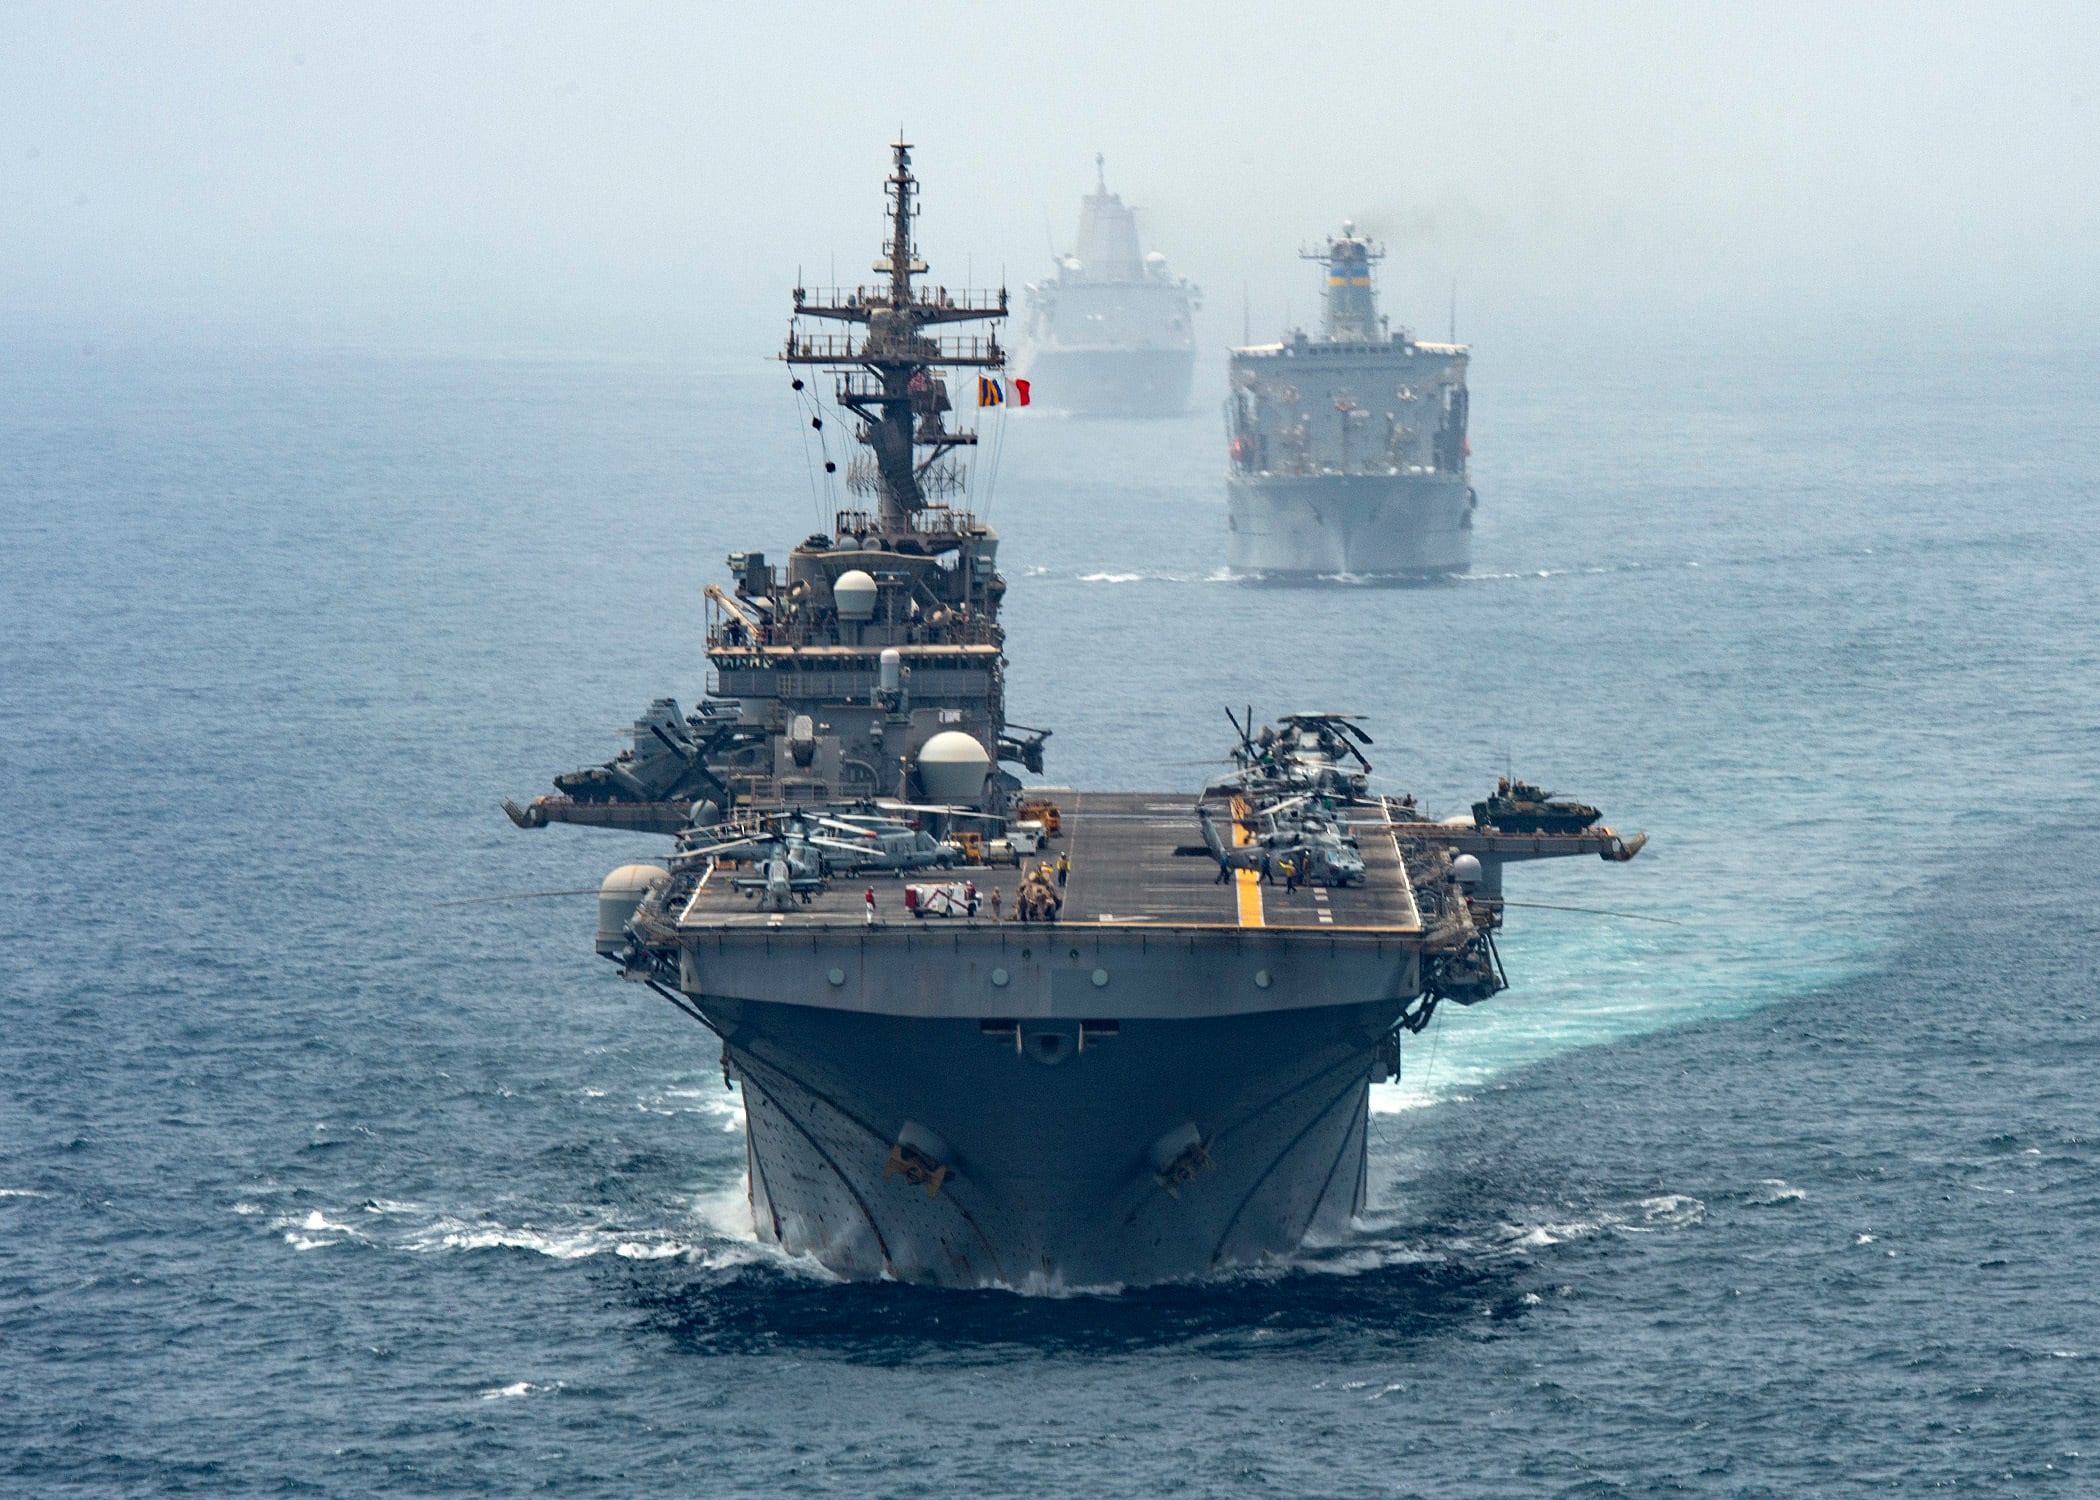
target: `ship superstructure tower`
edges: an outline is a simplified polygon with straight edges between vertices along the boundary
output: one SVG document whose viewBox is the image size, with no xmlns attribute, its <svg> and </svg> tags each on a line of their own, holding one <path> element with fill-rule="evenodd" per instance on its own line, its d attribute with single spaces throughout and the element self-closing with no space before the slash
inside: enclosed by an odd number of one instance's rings
<svg viewBox="0 0 2100 1500">
<path fill-rule="evenodd" d="M 945 371 L 998 372 L 1007 355 L 995 333 L 945 333 L 946 328 L 1003 319 L 1008 295 L 919 284 L 928 269 L 913 245 L 916 186 L 907 143 L 896 143 L 887 187 L 887 232 L 872 285 L 793 290 L 793 323 L 781 355 L 803 392 L 805 368 L 831 383 L 833 425 L 848 425 L 859 450 L 842 476 L 850 503 L 834 512 L 831 532 L 809 536 L 776 565 L 757 550 L 730 555 L 731 587 L 708 586 L 707 658 L 714 671 L 710 695 L 690 717 L 662 698 L 635 723 L 633 748 L 611 764 L 555 778 L 561 794 L 512 813 L 529 824 L 562 821 L 681 832 L 696 814 L 715 819 L 836 801 L 882 798 L 997 811 L 1017 782 L 996 768 L 1002 759 L 1040 769 L 1044 734 L 1006 725 L 998 535 L 966 508 L 964 456 L 976 448 L 975 399 L 955 401 Z M 808 419 L 822 432 L 828 419 L 813 399 Z"/>
<path fill-rule="evenodd" d="M 1284 581 L 1317 577 L 1406 577 L 1463 571 L 1468 565 L 1475 496 L 1467 480 L 1468 349 L 1455 343 L 1432 343 L 1397 329 L 1378 311 L 1373 273 L 1384 249 L 1347 224 L 1321 248 L 1300 253 L 1325 269 L 1322 329 L 1317 338 L 1295 329 L 1277 343 L 1235 348 L 1229 357 L 1228 563 L 1235 572 Z"/>
<path fill-rule="evenodd" d="M 1023 365 L 1039 404 L 1084 416 L 1172 416 L 1186 409 L 1194 358 L 1193 315 L 1200 306 L 1200 289 L 1173 274 L 1163 253 L 1143 251 L 1134 210 L 1107 188 L 1103 158 L 1097 154 L 1097 189 L 1083 199 L 1074 250 L 1058 256 L 1054 276 L 1028 284 Z"/>
</svg>

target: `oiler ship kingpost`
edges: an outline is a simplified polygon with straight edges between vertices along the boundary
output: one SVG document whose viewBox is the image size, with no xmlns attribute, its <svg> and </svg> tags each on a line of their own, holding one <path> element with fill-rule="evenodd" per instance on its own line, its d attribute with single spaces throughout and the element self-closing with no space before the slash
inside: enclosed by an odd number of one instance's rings
<svg viewBox="0 0 2100 1500">
<path fill-rule="evenodd" d="M 867 452 L 847 476 L 866 501 L 774 563 L 755 551 L 730 557 L 731 587 L 707 589 L 711 691 L 693 712 L 660 698 L 636 721 L 633 747 L 608 764 L 556 778 L 557 794 L 506 808 L 519 825 L 584 824 L 671 835 L 665 861 L 619 868 L 602 885 L 596 949 L 624 977 L 661 994 L 719 1039 L 721 1068 L 746 1107 L 750 1203 L 757 1235 L 847 1275 L 1009 1286 L 1134 1284 L 1179 1278 L 1291 1251 L 1312 1234 L 1343 1232 L 1365 1202 L 1368 1087 L 1398 1074 L 1401 1040 L 1445 1001 L 1474 1004 L 1504 987 L 1495 947 L 1504 862 L 1566 853 L 1626 858 L 1639 846 L 1599 827 L 1552 835 L 1433 824 L 1369 788 L 1366 729 L 1345 714 L 1297 714 L 1265 727 L 1235 716 L 1229 771 L 1201 793 L 1025 790 L 1009 766 L 1040 774 L 1048 732 L 1009 722 L 997 535 L 964 507 L 959 456 L 971 450 L 945 371 L 993 381 L 1006 356 L 995 335 L 946 332 L 1003 315 L 1007 299 L 921 285 L 909 146 L 898 143 L 888 184 L 888 237 L 873 286 L 796 294 L 787 364 L 825 369 Z"/>
<path fill-rule="evenodd" d="M 1476 496 L 1467 479 L 1468 350 L 1459 344 L 1429 342 L 1392 328 L 1378 310 L 1372 273 L 1384 250 L 1345 223 L 1342 234 L 1303 256 L 1325 268 L 1324 325 L 1318 338 L 1296 329 L 1276 343 L 1235 348 L 1229 355 L 1228 565 L 1236 573 L 1285 582 L 1325 578 L 1408 578 L 1462 572 L 1468 567 Z"/>
</svg>

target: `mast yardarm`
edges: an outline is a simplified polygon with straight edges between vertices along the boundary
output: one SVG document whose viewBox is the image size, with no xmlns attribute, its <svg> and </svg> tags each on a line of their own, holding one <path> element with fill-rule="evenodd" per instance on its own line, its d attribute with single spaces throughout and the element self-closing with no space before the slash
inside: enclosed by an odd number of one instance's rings
<svg viewBox="0 0 2100 1500">
<path fill-rule="evenodd" d="M 886 280 L 874 286 L 794 290 L 794 321 L 782 357 L 789 364 L 825 366 L 834 374 L 836 402 L 860 419 L 856 437 L 872 451 L 883 528 L 909 530 L 912 516 L 929 505 L 928 490 L 952 487 L 929 484 L 929 476 L 947 453 L 977 443 L 976 432 L 952 429 L 948 420 L 953 408 L 939 370 L 948 367 L 1002 368 L 1006 357 L 995 331 L 979 335 L 942 335 L 925 331 L 942 324 L 1001 319 L 1007 314 L 1007 292 L 958 292 L 913 284 L 929 268 L 916 252 L 912 230 L 917 182 L 910 169 L 910 144 L 900 140 L 892 146 L 893 170 L 888 179 L 888 238 L 872 268 Z M 800 326 L 803 317 L 860 325 L 859 332 L 806 334 Z"/>
</svg>

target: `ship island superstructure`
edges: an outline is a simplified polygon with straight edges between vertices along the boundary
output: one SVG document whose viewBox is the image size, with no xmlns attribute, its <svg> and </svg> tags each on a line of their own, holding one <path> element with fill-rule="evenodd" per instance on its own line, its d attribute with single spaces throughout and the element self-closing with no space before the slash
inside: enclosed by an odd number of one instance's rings
<svg viewBox="0 0 2100 1500">
<path fill-rule="evenodd" d="M 1340 235 L 1301 255 L 1325 269 L 1323 325 L 1317 338 L 1295 329 L 1275 343 L 1234 348 L 1229 355 L 1228 565 L 1235 573 L 1270 579 L 1417 577 L 1463 571 L 1468 565 L 1476 496 L 1467 479 L 1467 347 L 1418 339 L 1379 313 L 1373 274 L 1384 248 L 1345 224 Z"/>
<path fill-rule="evenodd" d="M 1025 285 L 1027 312 L 1021 365 L 1041 405 L 1079 415 L 1156 417 L 1178 415 L 1186 409 L 1194 360 L 1193 318 L 1202 303 L 1198 287 L 1172 272 L 1163 253 L 1144 252 L 1134 210 L 1106 186 L 1103 157 L 1096 155 L 1096 191 L 1083 198 L 1075 248 L 1057 256 L 1054 275 Z"/>
<path fill-rule="evenodd" d="M 636 721 L 633 747 L 608 764 L 556 778 L 556 794 L 506 809 L 525 828 L 567 822 L 669 834 L 664 861 L 622 866 L 601 887 L 597 952 L 718 1037 L 723 1076 L 745 1103 L 749 1196 L 757 1235 L 841 1272 L 960 1285 L 1106 1285 L 1172 1280 L 1292 1251 L 1313 1233 L 1342 1233 L 1366 1202 L 1368 1087 L 1399 1074 L 1401 1041 L 1445 1001 L 1474 1004 L 1505 987 L 1496 946 L 1505 863 L 1562 854 L 1628 858 L 1641 846 L 1602 827 L 1527 834 L 1426 822 L 1410 800 L 1372 791 L 1363 725 L 1344 713 L 1290 714 L 1268 727 L 1235 717 L 1229 770 L 1197 794 L 1024 788 L 1017 771 L 1040 774 L 1048 732 L 1008 722 L 996 536 L 960 504 L 971 438 L 947 392 L 945 370 L 998 371 L 1006 355 L 994 334 L 941 331 L 1003 314 L 1005 296 L 926 289 L 912 239 L 915 181 L 900 141 L 888 182 L 888 233 L 876 285 L 796 296 L 787 364 L 825 369 L 866 453 L 854 466 L 866 504 L 774 565 L 755 552 L 731 556 L 732 587 L 707 590 L 711 691 L 690 714 L 660 698 Z"/>
</svg>

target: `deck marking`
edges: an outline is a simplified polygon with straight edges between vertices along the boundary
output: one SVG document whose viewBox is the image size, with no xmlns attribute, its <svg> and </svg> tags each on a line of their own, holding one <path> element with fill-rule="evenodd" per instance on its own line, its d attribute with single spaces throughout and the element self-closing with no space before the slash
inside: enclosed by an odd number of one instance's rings
<svg viewBox="0 0 2100 1500">
<path fill-rule="evenodd" d="M 1265 926 L 1263 904 L 1257 870 L 1242 869 L 1235 872 L 1235 879 L 1239 926 L 1259 928 Z M 1232 803 L 1234 815 L 1233 840 L 1235 847 L 1244 847 L 1252 841 L 1241 820 L 1248 816 L 1248 805 L 1243 798 L 1235 797 Z"/>
</svg>

